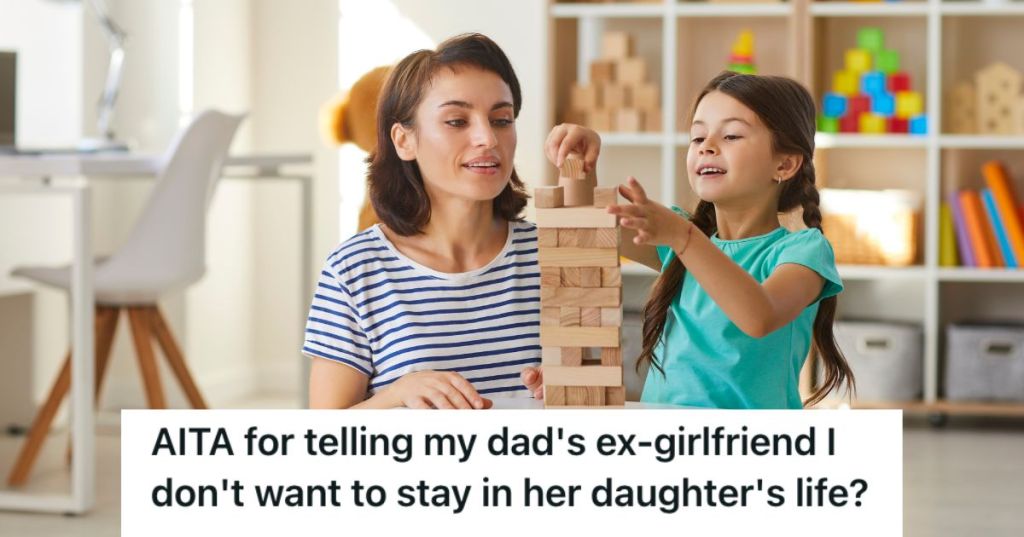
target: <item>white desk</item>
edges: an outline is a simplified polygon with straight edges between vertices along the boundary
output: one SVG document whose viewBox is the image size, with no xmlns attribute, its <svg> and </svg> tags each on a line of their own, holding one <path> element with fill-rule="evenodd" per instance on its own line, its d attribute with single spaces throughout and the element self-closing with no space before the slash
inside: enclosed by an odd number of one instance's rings
<svg viewBox="0 0 1024 537">
<path fill-rule="evenodd" d="M 93 323 L 94 299 L 92 286 L 93 254 L 91 250 L 91 204 L 89 178 L 153 178 L 160 171 L 160 156 L 123 153 L 118 154 L 0 155 L 0 194 L 51 193 L 71 196 L 73 201 L 73 238 L 71 296 L 72 316 L 71 335 L 72 341 L 71 424 L 74 455 L 71 470 L 71 490 L 69 495 L 34 495 L 0 490 L 0 509 L 71 513 L 86 513 L 95 504 L 94 387 Z M 308 174 L 291 174 L 283 170 L 285 166 L 312 164 L 312 156 L 307 154 L 232 156 L 225 160 L 223 177 L 250 179 L 288 179 L 300 181 L 302 221 L 300 297 L 305 313 L 305 304 L 312 290 L 311 257 L 312 209 L 312 177 Z M 300 381 L 302 393 L 307 389 L 304 377 Z M 70 180 L 52 181 L 57 178 L 70 178 Z M 303 360 L 304 367 L 308 367 L 308 360 Z"/>
</svg>

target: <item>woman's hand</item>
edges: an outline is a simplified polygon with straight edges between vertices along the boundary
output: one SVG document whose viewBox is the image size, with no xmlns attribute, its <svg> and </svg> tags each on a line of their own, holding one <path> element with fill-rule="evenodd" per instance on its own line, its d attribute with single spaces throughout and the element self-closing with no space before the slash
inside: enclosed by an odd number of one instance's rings
<svg viewBox="0 0 1024 537">
<path fill-rule="evenodd" d="M 521 379 L 523 383 L 532 394 L 535 400 L 542 400 L 544 395 L 543 384 L 543 367 L 525 367 L 521 374 Z"/>
<path fill-rule="evenodd" d="M 567 155 L 571 153 L 577 153 L 581 155 L 584 162 L 584 171 L 589 172 L 595 169 L 598 156 L 600 152 L 601 140 L 597 132 L 579 125 L 564 123 L 554 127 L 550 133 L 545 143 L 545 153 L 548 159 L 557 167 L 561 167 Z"/>
<path fill-rule="evenodd" d="M 685 248 L 692 223 L 670 209 L 649 199 L 640 183 L 633 177 L 629 177 L 627 185 L 619 185 L 619 193 L 632 204 L 626 205 L 613 205 L 608 207 L 608 212 L 617 215 L 622 226 L 636 231 L 633 243 L 639 245 L 667 245 L 677 252 Z"/>
<path fill-rule="evenodd" d="M 492 401 L 482 397 L 468 380 L 454 372 L 420 371 L 403 376 L 384 391 L 396 406 L 404 406 L 410 408 L 465 409 L 483 409 L 492 406 Z"/>
</svg>

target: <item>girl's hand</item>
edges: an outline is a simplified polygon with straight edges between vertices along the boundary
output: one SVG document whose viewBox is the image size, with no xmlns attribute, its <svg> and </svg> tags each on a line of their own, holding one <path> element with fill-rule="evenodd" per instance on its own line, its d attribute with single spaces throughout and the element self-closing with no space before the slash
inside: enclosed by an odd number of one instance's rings
<svg viewBox="0 0 1024 537">
<path fill-rule="evenodd" d="M 412 408 L 460 409 L 482 409 L 491 407 L 493 402 L 480 396 L 469 380 L 454 372 L 420 371 L 405 375 L 385 390 L 397 405 Z"/>
<path fill-rule="evenodd" d="M 545 143 L 545 155 L 556 167 L 561 167 L 567 155 L 571 153 L 577 153 L 581 155 L 584 162 L 584 171 L 589 172 L 595 168 L 601 145 L 601 140 L 597 132 L 579 125 L 564 123 L 553 128 Z"/>
<path fill-rule="evenodd" d="M 623 227 L 635 230 L 637 234 L 632 241 L 638 245 L 666 245 L 678 252 L 685 246 L 691 223 L 681 216 L 663 205 L 648 199 L 643 188 L 634 177 L 629 177 L 627 185 L 619 185 L 619 192 L 632 204 L 628 205 L 613 205 L 608 207 L 608 213 L 617 215 Z"/>
<path fill-rule="evenodd" d="M 534 399 L 541 400 L 543 399 L 544 392 L 543 387 L 543 367 L 525 367 L 521 374 L 521 379 L 523 383 L 532 394 Z"/>
</svg>

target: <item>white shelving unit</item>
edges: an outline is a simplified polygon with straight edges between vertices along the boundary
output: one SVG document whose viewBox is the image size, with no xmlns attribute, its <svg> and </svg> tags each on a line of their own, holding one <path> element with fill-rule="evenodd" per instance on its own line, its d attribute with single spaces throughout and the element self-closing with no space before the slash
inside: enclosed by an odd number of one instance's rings
<svg viewBox="0 0 1024 537">
<path fill-rule="evenodd" d="M 818 99 L 844 49 L 854 46 L 854 40 L 842 34 L 863 26 L 882 26 L 895 41 L 912 74 L 913 88 L 924 93 L 929 126 L 928 135 L 862 135 L 818 133 L 815 141 L 820 153 L 828 153 L 826 170 L 834 177 L 833 156 L 846 152 L 857 157 L 875 155 L 896 156 L 919 176 L 918 182 L 890 187 L 918 189 L 924 199 L 920 263 L 909 267 L 841 266 L 839 272 L 855 293 L 863 286 L 913 287 L 916 302 L 910 305 L 914 320 L 924 327 L 924 400 L 908 403 L 867 403 L 863 406 L 895 406 L 918 412 L 1024 416 L 1024 405 L 949 402 L 941 399 L 941 361 L 945 324 L 960 319 L 959 312 L 985 311 L 986 303 L 964 303 L 964 296 L 998 292 L 1021 299 L 1015 318 L 1024 323 L 1024 270 L 987 270 L 938 266 L 938 209 L 946 189 L 962 186 L 945 163 L 952 155 L 980 153 L 996 158 L 1016 154 L 1020 164 L 1017 174 L 1024 173 L 1024 136 L 953 135 L 941 133 L 945 89 L 976 66 L 956 66 L 962 47 L 978 47 L 977 55 L 1002 51 L 1006 56 L 986 59 L 1007 61 L 1024 71 L 1024 61 L 1013 51 L 1024 50 L 1024 35 L 1002 35 L 988 47 L 976 42 L 992 39 L 991 33 L 976 27 L 994 20 L 1008 28 L 1015 16 L 1024 29 L 1024 1 L 998 5 L 979 1 L 949 2 L 934 0 L 878 3 L 793 1 L 774 4 L 719 4 L 666 1 L 659 3 L 579 4 L 551 3 L 550 12 L 555 30 L 552 55 L 555 71 L 574 71 L 579 82 L 587 82 L 589 62 L 598 58 L 602 31 L 609 29 L 639 30 L 650 43 L 657 32 L 661 50 L 647 56 L 662 89 L 663 133 L 602 133 L 601 181 L 611 183 L 626 172 L 637 176 L 662 202 L 688 205 L 691 194 L 682 169 L 689 137 L 682 122 L 695 91 L 718 70 L 707 68 L 715 62 L 724 68 L 729 42 L 740 29 L 754 27 L 758 65 L 762 73 L 788 75 L 804 82 Z M 770 68 L 762 68 L 762 43 L 777 55 L 775 40 L 786 40 L 787 59 L 763 62 Z M 883 295 L 860 312 L 884 318 L 892 306 Z M 555 77 L 556 109 L 567 101 L 567 84 Z M 651 278 L 655 274 L 644 267 L 624 267 L 624 274 L 634 278 Z M 949 287 L 978 286 L 978 293 L 966 292 Z M 971 38 L 962 43 L 949 43 L 958 36 Z M 703 54 L 691 53 L 699 45 Z"/>
</svg>

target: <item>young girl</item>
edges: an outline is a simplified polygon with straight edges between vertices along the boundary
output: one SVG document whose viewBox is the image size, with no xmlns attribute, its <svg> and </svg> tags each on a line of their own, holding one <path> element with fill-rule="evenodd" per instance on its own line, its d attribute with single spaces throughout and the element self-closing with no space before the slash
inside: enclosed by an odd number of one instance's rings
<svg viewBox="0 0 1024 537">
<path fill-rule="evenodd" d="M 651 364 L 642 396 L 643 401 L 715 408 L 802 408 L 797 379 L 812 344 L 823 360 L 824 382 L 805 404 L 813 405 L 844 383 L 853 387 L 853 376 L 834 339 L 832 330 L 837 294 L 843 289 L 830 244 L 822 235 L 813 161 L 816 105 L 806 89 L 794 81 L 778 77 L 747 75 L 725 72 L 710 81 L 699 96 L 693 110 L 687 164 L 688 182 L 700 200 L 692 215 L 651 201 L 634 177 L 619 191 L 631 204 L 611 206 L 608 211 L 619 216 L 624 230 L 623 255 L 662 271 L 644 309 L 643 349 L 638 362 Z M 780 226 L 778 214 L 800 208 L 807 229 L 793 233 Z M 595 142 L 596 132 L 575 135 Z M 555 148 L 553 161 L 565 155 Z"/>
</svg>

